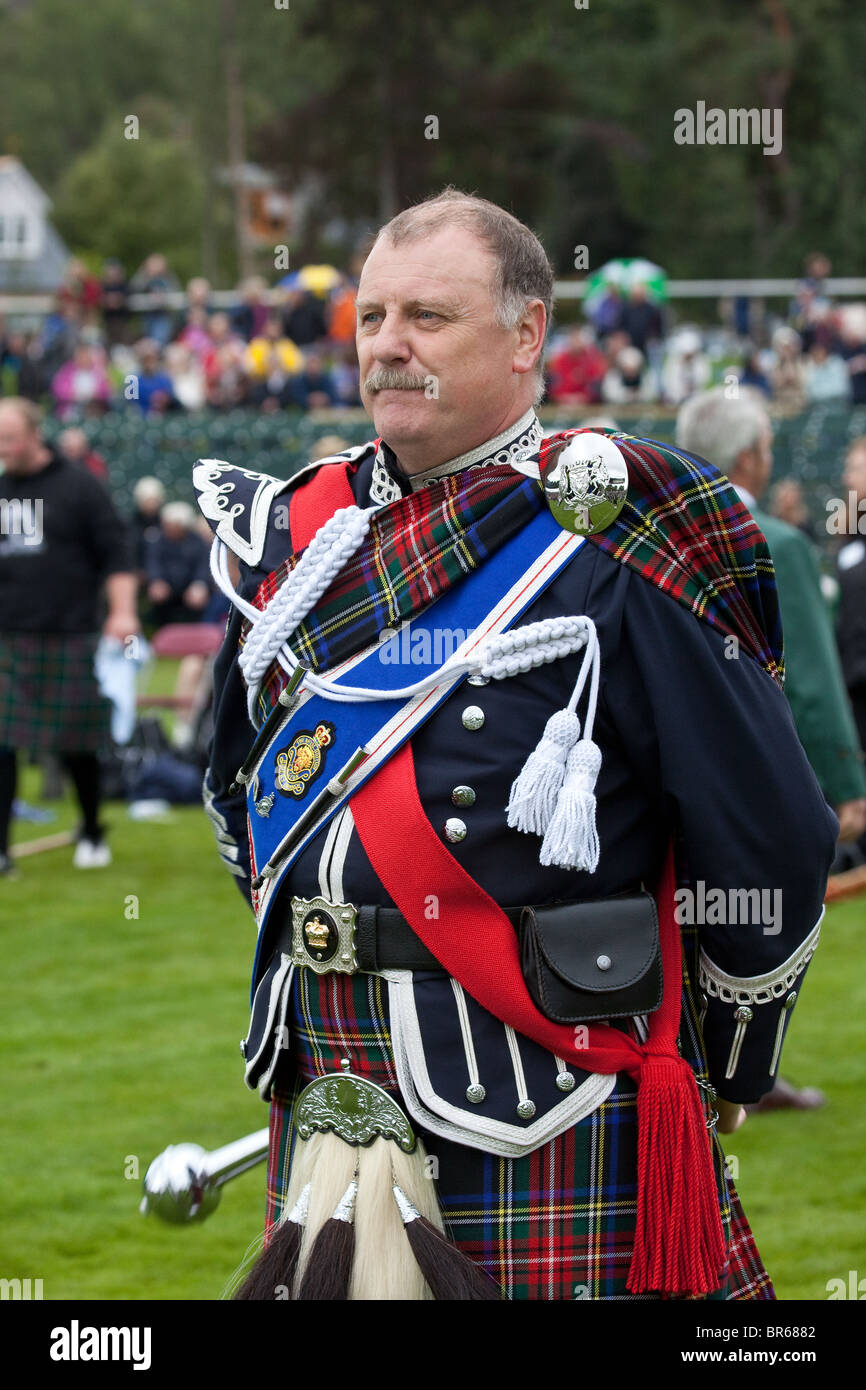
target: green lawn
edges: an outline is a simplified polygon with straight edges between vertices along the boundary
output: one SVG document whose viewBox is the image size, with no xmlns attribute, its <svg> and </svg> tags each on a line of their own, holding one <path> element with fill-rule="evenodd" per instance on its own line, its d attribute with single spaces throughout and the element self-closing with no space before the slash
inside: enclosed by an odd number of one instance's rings
<svg viewBox="0 0 866 1390">
<path fill-rule="evenodd" d="M 266 1107 L 242 1085 L 238 1042 L 246 1030 L 248 973 L 253 945 L 253 920 L 217 858 L 205 816 L 195 808 L 173 810 L 165 823 L 132 824 L 121 805 L 106 808 L 115 863 L 106 871 L 74 872 L 69 847 L 22 860 L 17 881 L 0 881 L 0 914 L 5 970 L 0 1157 L 0 1277 L 42 1278 L 47 1299 L 214 1299 L 262 1225 L 264 1205 L 264 1165 L 230 1184 L 216 1213 L 200 1226 L 176 1228 L 139 1216 L 140 1178 L 151 1158 L 170 1142 L 192 1140 L 211 1148 L 266 1124 Z M 739 1190 L 781 1298 L 825 1299 L 827 1280 L 865 1269 L 863 1252 L 866 1053 L 866 898 L 832 908 L 786 1047 L 785 1072 L 795 1081 L 823 1086 L 831 1101 L 824 1111 L 802 1115 L 786 1113 L 751 1119 L 726 1145 L 737 1161 Z M 31 837 L 73 822 L 71 808 L 64 804 L 56 827 L 19 826 L 19 837 Z M 21 790 L 32 799 L 37 788 L 31 771 Z M 131 897 L 138 899 L 138 920 L 127 917 Z M 124 1176 L 138 1161 L 139 1179 Z"/>
</svg>

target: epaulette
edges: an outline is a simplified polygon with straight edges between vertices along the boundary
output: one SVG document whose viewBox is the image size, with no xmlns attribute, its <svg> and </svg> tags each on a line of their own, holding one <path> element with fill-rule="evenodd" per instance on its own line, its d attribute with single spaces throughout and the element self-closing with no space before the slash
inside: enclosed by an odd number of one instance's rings
<svg viewBox="0 0 866 1390">
<path fill-rule="evenodd" d="M 326 463 L 357 460 L 375 447 L 375 440 L 307 465 L 287 479 L 282 479 L 215 459 L 201 459 L 194 465 L 192 478 L 199 508 L 214 532 L 242 562 L 252 567 L 258 565 L 264 552 L 274 500 L 281 494 L 292 489 L 300 478 L 304 478 Z"/>
</svg>

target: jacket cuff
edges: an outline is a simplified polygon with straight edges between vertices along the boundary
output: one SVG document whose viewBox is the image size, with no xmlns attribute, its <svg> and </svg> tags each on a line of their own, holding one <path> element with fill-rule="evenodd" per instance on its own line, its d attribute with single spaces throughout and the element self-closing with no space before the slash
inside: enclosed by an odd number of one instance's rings
<svg viewBox="0 0 866 1390">
<path fill-rule="evenodd" d="M 793 954 L 773 971 L 758 976 L 738 977 L 727 974 L 702 950 L 699 971 L 702 1013 L 701 1018 L 707 1055 L 709 1079 L 721 1097 L 740 1103 L 753 1103 L 773 1087 L 790 1018 L 801 988 L 803 976 L 818 944 L 823 910 L 819 921 Z"/>
</svg>

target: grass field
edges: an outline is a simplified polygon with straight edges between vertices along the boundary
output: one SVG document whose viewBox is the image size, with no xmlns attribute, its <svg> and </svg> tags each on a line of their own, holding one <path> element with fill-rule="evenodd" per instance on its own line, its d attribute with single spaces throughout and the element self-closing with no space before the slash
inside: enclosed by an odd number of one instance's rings
<svg viewBox="0 0 866 1390">
<path fill-rule="evenodd" d="M 215 1215 L 199 1226 L 171 1227 L 138 1214 L 142 1176 L 150 1159 L 170 1142 L 192 1140 L 212 1148 L 266 1124 L 266 1107 L 242 1085 L 238 1040 L 246 1033 L 248 976 L 254 939 L 252 918 L 217 858 L 205 816 L 196 808 L 171 810 L 164 823 L 132 823 L 120 804 L 106 808 L 115 863 L 107 871 L 75 872 L 70 847 L 23 859 L 16 881 L 0 881 L 0 913 L 4 966 L 0 1162 L 0 1277 L 42 1278 L 46 1299 L 215 1299 L 263 1222 L 264 1165 L 230 1184 Z M 743 1201 L 781 1299 L 825 1300 L 827 1280 L 865 1272 L 866 1163 L 866 897 L 832 907 L 786 1046 L 784 1073 L 797 1082 L 820 1085 L 830 1097 L 826 1109 L 805 1115 L 786 1112 L 753 1119 L 727 1142 Z M 19 839 L 73 825 L 72 807 L 60 802 L 55 826 L 19 826 Z M 21 790 L 32 799 L 36 789 L 30 772 Z"/>
</svg>

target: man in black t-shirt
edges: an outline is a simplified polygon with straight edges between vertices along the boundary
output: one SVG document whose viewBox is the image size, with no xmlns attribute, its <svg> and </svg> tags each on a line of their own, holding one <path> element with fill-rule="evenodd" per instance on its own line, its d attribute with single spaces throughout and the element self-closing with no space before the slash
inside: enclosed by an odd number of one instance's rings
<svg viewBox="0 0 866 1390">
<path fill-rule="evenodd" d="M 58 753 L 73 782 L 82 813 L 82 827 L 74 858 L 76 868 L 105 867 L 111 858 L 99 821 L 99 750 L 109 742 L 109 708 L 98 688 L 93 661 L 100 632 L 123 641 L 140 630 L 136 610 L 136 582 L 126 529 L 101 482 L 69 462 L 40 436 L 38 407 L 25 399 L 0 400 L 0 652 L 0 874 L 9 872 L 8 835 L 15 790 L 17 750 Z M 109 611 L 103 623 L 100 602 L 103 586 Z"/>
</svg>

